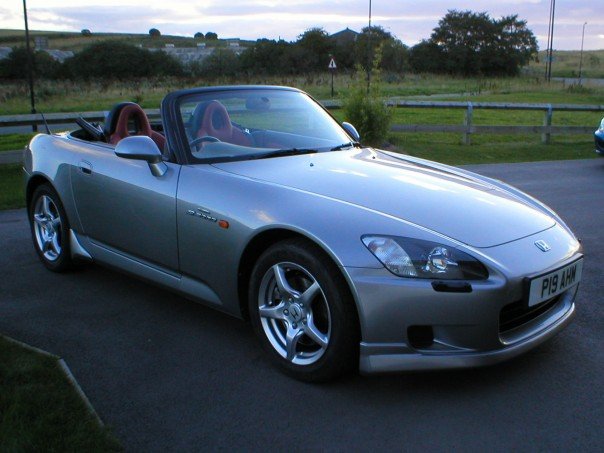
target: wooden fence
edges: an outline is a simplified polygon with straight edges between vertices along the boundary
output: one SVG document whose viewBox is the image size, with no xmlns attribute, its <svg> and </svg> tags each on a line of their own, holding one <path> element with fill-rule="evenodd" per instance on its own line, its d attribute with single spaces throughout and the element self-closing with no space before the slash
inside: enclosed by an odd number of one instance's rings
<svg viewBox="0 0 604 453">
<path fill-rule="evenodd" d="M 552 119 L 554 112 L 604 112 L 604 105 L 543 104 L 466 102 L 422 101 L 400 101 L 388 100 L 387 104 L 396 108 L 423 109 L 450 109 L 465 110 L 464 124 L 445 124 L 441 125 L 427 124 L 393 124 L 391 130 L 395 132 L 413 133 L 417 132 L 432 133 L 459 133 L 463 135 L 463 143 L 470 144 L 472 134 L 541 134 L 543 143 L 548 144 L 554 134 L 568 135 L 573 134 L 591 134 L 596 129 L 596 124 L 585 126 L 564 126 L 552 125 Z M 478 109 L 517 111 L 543 111 L 543 125 L 477 125 L 473 123 L 473 112 Z M 78 115 L 89 121 L 103 121 L 107 112 L 83 112 L 81 113 L 49 113 L 44 115 L 48 124 L 62 124 L 74 122 Z M 40 114 L 24 115 L 0 116 L 0 127 L 38 125 L 44 125 Z M 341 109 L 341 102 L 329 100 L 321 102 L 327 109 Z M 147 109 L 146 112 L 151 120 L 158 119 L 160 115 L 159 109 Z"/>
</svg>

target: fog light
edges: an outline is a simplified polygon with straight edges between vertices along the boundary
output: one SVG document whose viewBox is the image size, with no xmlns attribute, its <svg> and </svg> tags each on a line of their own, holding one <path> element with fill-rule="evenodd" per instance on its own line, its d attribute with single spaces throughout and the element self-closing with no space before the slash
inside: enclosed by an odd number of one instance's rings
<svg viewBox="0 0 604 453">
<path fill-rule="evenodd" d="M 416 349 L 426 349 L 433 345 L 434 341 L 434 337 L 433 330 L 431 326 L 410 326 L 407 330 L 407 335 L 408 341 L 411 346 Z"/>
</svg>

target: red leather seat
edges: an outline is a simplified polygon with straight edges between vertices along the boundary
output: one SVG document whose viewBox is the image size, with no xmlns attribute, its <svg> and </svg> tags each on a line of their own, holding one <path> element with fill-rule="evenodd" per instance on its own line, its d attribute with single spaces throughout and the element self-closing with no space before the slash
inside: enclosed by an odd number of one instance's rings
<svg viewBox="0 0 604 453">
<path fill-rule="evenodd" d="M 252 140 L 242 131 L 238 127 L 234 127 L 231 121 L 227 111 L 223 104 L 215 100 L 209 102 L 205 107 L 200 127 L 197 132 L 197 137 L 211 136 L 225 142 L 245 146 L 252 146 Z"/>
<path fill-rule="evenodd" d="M 122 139 L 132 135 L 141 135 L 149 136 L 157 145 L 159 149 L 163 151 L 165 144 L 165 137 L 157 132 L 153 131 L 146 114 L 139 105 L 132 103 L 123 106 L 119 112 L 117 120 L 115 124 L 115 130 L 110 133 L 109 140 L 110 144 L 116 144 Z M 131 134 L 129 127 L 133 122 L 135 126 L 135 132 Z"/>
</svg>

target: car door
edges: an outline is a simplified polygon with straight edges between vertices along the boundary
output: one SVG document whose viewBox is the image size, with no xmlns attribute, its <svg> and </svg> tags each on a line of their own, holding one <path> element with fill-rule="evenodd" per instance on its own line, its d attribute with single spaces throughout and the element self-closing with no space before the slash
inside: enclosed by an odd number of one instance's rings
<svg viewBox="0 0 604 453">
<path fill-rule="evenodd" d="M 163 176 L 153 176 L 146 161 L 127 159 L 116 156 L 111 146 L 90 146 L 89 150 L 71 170 L 71 178 L 76 208 L 85 234 L 91 241 L 136 259 L 177 271 L 178 265 L 176 222 L 176 194 L 180 165 L 167 162 L 168 170 Z"/>
</svg>

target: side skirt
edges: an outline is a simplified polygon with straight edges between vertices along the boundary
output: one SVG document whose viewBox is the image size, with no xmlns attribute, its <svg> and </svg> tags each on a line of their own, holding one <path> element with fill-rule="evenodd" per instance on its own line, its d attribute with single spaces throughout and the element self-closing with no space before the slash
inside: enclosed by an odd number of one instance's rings
<svg viewBox="0 0 604 453">
<path fill-rule="evenodd" d="M 154 264 L 146 262 L 105 245 L 70 230 L 70 242 L 72 256 L 77 259 L 96 262 L 118 270 L 178 293 L 193 300 L 220 310 L 224 310 L 222 302 L 216 293 L 207 285 L 199 281 L 162 268 Z"/>
</svg>

